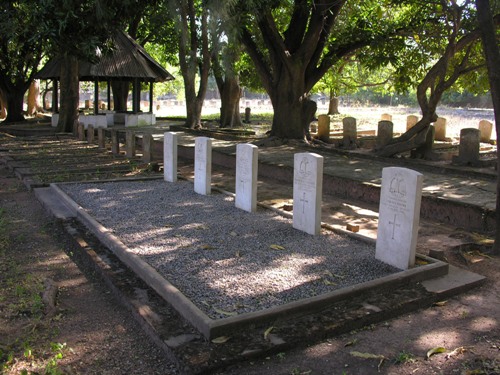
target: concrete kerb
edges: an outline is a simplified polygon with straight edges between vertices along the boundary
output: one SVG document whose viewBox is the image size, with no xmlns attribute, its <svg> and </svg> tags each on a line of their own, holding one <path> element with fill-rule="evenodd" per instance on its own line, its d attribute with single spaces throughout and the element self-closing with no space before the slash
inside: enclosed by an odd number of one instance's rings
<svg viewBox="0 0 500 375">
<path fill-rule="evenodd" d="M 76 203 L 55 184 L 49 185 L 59 197 L 63 201 L 68 205 L 75 214 L 76 218 L 83 224 L 126 265 L 151 287 L 200 332 L 208 340 L 248 326 L 255 323 L 260 323 L 305 313 L 319 312 L 334 303 L 364 292 L 388 289 L 407 283 L 418 282 L 446 275 L 448 271 L 448 264 L 428 257 L 420 256 L 426 264 L 381 278 L 352 286 L 319 296 L 312 297 L 263 310 L 217 320 L 211 319 L 180 291 L 164 278 L 152 267 L 130 251 L 123 243 L 106 228 L 89 215 L 85 210 Z M 342 232 L 355 238 L 351 232 Z M 283 211 L 279 214 L 290 214 Z M 223 193 L 222 189 L 217 189 Z"/>
</svg>

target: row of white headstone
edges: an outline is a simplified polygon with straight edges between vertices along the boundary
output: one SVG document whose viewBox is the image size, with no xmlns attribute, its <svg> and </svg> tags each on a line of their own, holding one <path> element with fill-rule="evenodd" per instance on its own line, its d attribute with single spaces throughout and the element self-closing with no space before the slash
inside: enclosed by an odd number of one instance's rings
<svg viewBox="0 0 500 375">
<path fill-rule="evenodd" d="M 419 222 L 423 175 L 407 168 L 389 167 L 383 169 L 375 258 L 401 269 L 408 269 L 414 265 Z M 321 213 L 323 174 L 323 157 L 313 153 L 295 153 L 294 158 L 293 203 L 293 227 L 312 235 L 319 235 L 321 228 Z M 236 158 L 235 207 L 250 212 L 256 212 L 257 202 L 258 147 L 251 144 L 237 144 Z M 210 195 L 211 189 L 212 141 L 207 137 L 197 137 L 195 141 L 194 162 L 194 191 L 199 194 Z M 170 182 L 177 182 L 177 155 L 178 137 L 176 133 L 168 132 L 164 136 L 164 180 Z"/>
</svg>

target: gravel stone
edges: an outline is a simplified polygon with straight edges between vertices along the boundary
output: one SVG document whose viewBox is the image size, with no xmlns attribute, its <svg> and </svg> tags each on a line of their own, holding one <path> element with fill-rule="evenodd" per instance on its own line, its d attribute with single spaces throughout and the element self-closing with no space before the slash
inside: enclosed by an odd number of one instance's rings
<svg viewBox="0 0 500 375">
<path fill-rule="evenodd" d="M 62 189 L 99 222 L 114 233 L 131 251 L 139 256 L 173 284 L 211 318 L 216 319 L 259 310 L 314 296 L 395 273 L 397 269 L 375 259 L 375 247 L 345 236 L 325 230 L 318 236 L 313 236 L 292 228 L 292 221 L 260 206 L 255 214 L 235 208 L 233 197 L 215 191 L 209 196 L 195 194 L 191 181 L 167 183 L 162 180 L 90 183 L 61 185 Z"/>
</svg>

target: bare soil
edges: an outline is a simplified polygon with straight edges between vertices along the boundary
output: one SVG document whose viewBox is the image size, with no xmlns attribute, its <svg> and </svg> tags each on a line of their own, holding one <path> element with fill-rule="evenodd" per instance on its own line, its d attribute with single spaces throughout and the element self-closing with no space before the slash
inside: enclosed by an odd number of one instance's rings
<svg viewBox="0 0 500 375">
<path fill-rule="evenodd" d="M 2 166 L 0 170 L 0 365 L 4 374 L 34 373 L 97 374 L 175 374 L 175 368 L 139 328 L 133 319 L 101 282 L 90 273 L 81 271 L 71 259 L 74 244 L 60 224 L 50 219 L 36 199 L 13 174 Z M 277 354 L 263 359 L 250 360 L 219 372 L 225 374 L 500 374 L 500 259 L 489 254 L 483 237 L 454 228 L 449 228 L 433 223 L 422 223 L 417 251 L 426 255 L 431 250 L 441 249 L 445 258 L 452 264 L 486 276 L 488 281 L 481 287 L 428 308 L 334 338 L 330 338 L 310 347 Z M 345 221 L 355 217 L 365 219 L 361 223 L 366 230 L 375 230 L 371 210 L 354 203 L 347 205 L 333 199 L 328 203 L 337 216 L 330 215 L 329 220 Z M 259 191 L 259 197 L 276 206 L 286 206 L 292 194 L 280 185 L 266 180 L 265 187 Z M 233 177 L 226 171 L 214 169 L 214 181 L 222 188 L 230 186 Z M 41 297 L 50 295 L 51 285 L 58 288 L 53 308 Z M 428 357 L 429 349 L 441 348 Z M 188 175 L 189 165 L 180 167 Z"/>
</svg>

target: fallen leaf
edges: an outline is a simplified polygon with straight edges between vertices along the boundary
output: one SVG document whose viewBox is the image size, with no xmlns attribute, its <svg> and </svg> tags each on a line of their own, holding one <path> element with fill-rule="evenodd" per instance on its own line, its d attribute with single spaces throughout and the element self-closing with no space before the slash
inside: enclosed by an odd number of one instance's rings
<svg viewBox="0 0 500 375">
<path fill-rule="evenodd" d="M 433 306 L 436 306 L 441 307 L 446 305 L 447 303 L 446 299 L 445 301 L 438 301 L 433 304 Z"/>
<path fill-rule="evenodd" d="M 228 312 L 214 307 L 214 309 L 217 313 L 228 316 L 235 316 L 239 314 L 236 312 Z"/>
<path fill-rule="evenodd" d="M 378 367 L 378 372 L 380 372 L 380 369 L 382 365 L 386 358 L 382 355 L 378 355 L 370 353 L 366 353 L 354 351 L 353 351 L 349 353 L 355 357 L 367 359 L 375 359 L 379 360 Z"/>
<path fill-rule="evenodd" d="M 344 347 L 352 346 L 356 344 L 358 340 L 356 339 L 354 339 L 350 341 L 345 344 Z"/>
<path fill-rule="evenodd" d="M 230 235 L 234 237 L 236 237 L 238 234 L 236 232 L 232 231 L 231 233 L 230 231 Z"/>
<path fill-rule="evenodd" d="M 427 351 L 426 358 L 429 359 L 432 355 L 440 353 L 442 353 L 446 352 L 446 349 L 443 347 L 436 347 Z"/>
<path fill-rule="evenodd" d="M 327 285 L 337 285 L 337 284 L 326 279 L 323 279 L 324 284 Z"/>
<path fill-rule="evenodd" d="M 274 327 L 272 326 L 268 328 L 264 333 L 264 338 L 266 341 L 270 333 L 273 329 Z"/>
<path fill-rule="evenodd" d="M 275 244 L 273 244 L 269 246 L 271 249 L 276 250 L 284 250 L 286 249 L 282 246 Z"/>
<path fill-rule="evenodd" d="M 448 359 L 454 356 L 465 353 L 468 349 L 468 348 L 461 346 L 456 348 L 452 351 L 446 354 L 446 359 Z"/>
<path fill-rule="evenodd" d="M 211 246 L 206 244 L 204 245 L 203 246 L 202 244 L 201 249 L 207 250 L 210 250 L 215 249 Z"/>
<path fill-rule="evenodd" d="M 351 351 L 350 354 L 355 357 L 366 359 L 384 359 L 386 358 L 382 355 L 378 355 L 370 353 L 361 352 L 355 351 Z"/>
<path fill-rule="evenodd" d="M 222 344 L 227 342 L 230 338 L 231 337 L 225 336 L 222 336 L 218 337 L 212 340 L 212 343 L 218 344 Z"/>
</svg>

